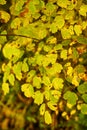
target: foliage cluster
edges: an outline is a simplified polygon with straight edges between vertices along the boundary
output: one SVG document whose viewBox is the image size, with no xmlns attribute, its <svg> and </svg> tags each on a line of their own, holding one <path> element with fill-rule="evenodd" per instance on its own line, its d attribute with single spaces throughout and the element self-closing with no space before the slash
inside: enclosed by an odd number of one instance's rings
<svg viewBox="0 0 87 130">
<path fill-rule="evenodd" d="M 20 93 L 24 98 L 24 96 L 29 99 L 33 99 L 33 102 L 39 106 L 40 115 L 43 116 L 46 124 L 53 124 L 53 119 L 52 115 L 56 114 L 56 118 L 60 114 L 64 119 L 69 120 L 74 117 L 77 121 L 78 114 L 81 112 L 83 115 L 87 115 L 87 2 L 80 0 L 47 0 L 49 1 L 41 0 L 10 0 L 12 1 L 6 0 L 0 0 L 0 50 L 0 87 L 1 85 L 0 91 L 2 91 L 4 95 L 8 95 L 13 92 Z"/>
</svg>

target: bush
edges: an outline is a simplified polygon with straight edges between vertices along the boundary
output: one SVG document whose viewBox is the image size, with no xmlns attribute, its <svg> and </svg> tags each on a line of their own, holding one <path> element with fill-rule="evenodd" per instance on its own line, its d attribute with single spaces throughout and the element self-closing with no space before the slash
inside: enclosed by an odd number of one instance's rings
<svg viewBox="0 0 87 130">
<path fill-rule="evenodd" d="M 0 0 L 0 25 L 1 23 L 0 32 L 0 76 L 1 96 L 2 100 L 1 101 L 2 106 L 6 103 L 8 107 L 9 105 L 8 101 L 10 100 L 10 105 L 14 108 L 16 103 L 19 108 L 23 107 L 23 110 L 25 110 L 25 114 L 24 114 L 29 122 L 39 122 L 40 128 L 48 128 L 50 123 L 52 128 L 57 127 L 65 129 L 66 123 L 67 121 L 72 122 L 74 119 L 77 123 L 79 118 L 79 113 L 81 113 L 85 119 L 87 112 L 87 2 L 80 0 L 47 0 L 49 1 L 41 0 L 10 0 Z M 20 123 L 20 119 L 24 123 L 24 119 L 20 115 L 18 120 Z M 67 127 L 73 129 L 71 123 L 67 123 Z M 17 96 L 22 101 L 17 101 Z M 22 102 L 27 105 L 23 106 L 22 107 Z M 23 126 L 19 126 L 19 128 L 24 127 L 23 123 Z M 34 115 L 32 118 L 32 110 Z M 26 109 L 30 106 L 29 110 Z M 44 121 L 47 125 L 45 126 Z M 38 114 L 38 109 L 40 114 Z"/>
</svg>

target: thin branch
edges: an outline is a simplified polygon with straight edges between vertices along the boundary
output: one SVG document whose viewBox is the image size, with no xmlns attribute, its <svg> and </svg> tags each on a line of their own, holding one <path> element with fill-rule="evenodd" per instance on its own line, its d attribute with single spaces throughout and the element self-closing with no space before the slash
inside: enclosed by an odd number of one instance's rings
<svg viewBox="0 0 87 130">
<path fill-rule="evenodd" d="M 6 37 L 11 36 L 17 36 L 21 37 L 30 38 L 35 40 L 39 40 L 38 39 L 29 37 L 30 36 L 21 35 L 17 34 L 19 35 L 15 34 L 0 34 L 0 36 L 8 36 Z"/>
</svg>

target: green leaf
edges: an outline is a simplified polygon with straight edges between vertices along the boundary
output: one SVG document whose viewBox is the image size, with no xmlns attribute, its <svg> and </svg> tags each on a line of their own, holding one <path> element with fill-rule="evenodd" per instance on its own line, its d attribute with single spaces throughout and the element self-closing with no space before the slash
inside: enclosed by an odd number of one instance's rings
<svg viewBox="0 0 87 130">
<path fill-rule="evenodd" d="M 31 14 L 35 14 L 36 12 L 36 7 L 33 1 L 30 1 L 29 4 L 29 11 Z"/>
<path fill-rule="evenodd" d="M 21 86 L 21 91 L 24 92 L 24 95 L 29 98 L 34 96 L 34 89 L 32 85 L 28 83 L 24 84 Z"/>
<path fill-rule="evenodd" d="M 41 89 L 41 77 L 35 76 L 33 78 L 33 86 L 39 89 L 40 87 Z"/>
<path fill-rule="evenodd" d="M 5 96 L 8 92 L 9 94 L 9 84 L 7 83 L 2 83 L 2 89 L 4 93 Z"/>
<path fill-rule="evenodd" d="M 63 95 L 65 96 L 63 96 L 65 100 L 67 100 L 68 103 L 72 105 L 75 105 L 77 100 L 78 100 L 78 97 L 77 96 L 74 92 L 68 91 Z"/>
<path fill-rule="evenodd" d="M 0 4 L 2 5 L 6 4 L 6 0 L 0 0 Z"/>
<path fill-rule="evenodd" d="M 74 25 L 74 30 L 77 36 L 79 36 L 82 32 L 82 26 L 80 25 Z"/>
<path fill-rule="evenodd" d="M 79 56 L 78 52 L 75 47 L 74 49 L 73 47 L 72 52 L 72 56 L 74 60 L 78 58 Z"/>
<path fill-rule="evenodd" d="M 86 104 L 87 102 L 87 94 L 83 94 L 82 97 L 85 102 Z"/>
<path fill-rule="evenodd" d="M 60 16 L 56 16 L 54 20 L 54 22 L 55 22 L 57 27 L 59 28 L 57 29 L 61 29 L 64 25 L 65 22 L 63 16 L 59 15 Z"/>
<path fill-rule="evenodd" d="M 60 54 L 60 57 L 64 60 L 68 59 L 67 58 L 67 50 L 63 49 Z"/>
<path fill-rule="evenodd" d="M 81 104 L 81 112 L 82 114 L 86 114 L 87 116 L 87 104 Z"/>
<path fill-rule="evenodd" d="M 34 103 L 38 104 L 39 105 L 43 103 L 43 93 L 39 92 L 41 91 L 36 91 L 34 97 Z"/>
<path fill-rule="evenodd" d="M 76 39 L 78 43 L 86 45 L 85 44 L 87 45 L 87 38 L 82 35 L 83 36 L 78 36 L 77 39 Z"/>
<path fill-rule="evenodd" d="M 58 0 L 57 2 L 58 6 L 62 7 L 63 8 L 67 8 L 67 5 L 69 5 L 69 0 Z"/>
<path fill-rule="evenodd" d="M 87 92 L 87 82 L 84 82 L 84 83 L 78 86 L 77 88 L 79 92 L 79 93 L 83 94 Z"/>
<path fill-rule="evenodd" d="M 79 14 L 83 16 L 86 16 L 87 10 L 87 5 L 83 4 L 82 4 L 79 11 Z"/>
<path fill-rule="evenodd" d="M 40 115 L 44 115 L 45 111 L 45 106 L 46 108 L 45 103 L 43 103 L 40 107 L 39 111 L 40 109 Z"/>
<path fill-rule="evenodd" d="M 52 118 L 49 112 L 47 111 L 45 111 L 45 116 L 44 114 L 45 122 L 45 123 L 49 125 L 50 124 L 52 123 Z"/>
<path fill-rule="evenodd" d="M 13 85 L 14 85 L 15 79 L 14 75 L 12 74 L 10 74 L 8 78 L 10 84 Z"/>
<path fill-rule="evenodd" d="M 61 78 L 54 78 L 52 82 L 54 88 L 60 90 L 63 88 L 63 79 Z"/>
</svg>

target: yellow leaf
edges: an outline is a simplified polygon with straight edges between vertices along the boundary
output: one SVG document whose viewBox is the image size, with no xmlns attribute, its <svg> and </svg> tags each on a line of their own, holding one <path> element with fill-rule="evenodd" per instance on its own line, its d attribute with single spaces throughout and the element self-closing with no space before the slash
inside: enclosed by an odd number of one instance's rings
<svg viewBox="0 0 87 130">
<path fill-rule="evenodd" d="M 45 111 L 45 117 L 44 115 L 45 119 L 45 123 L 49 125 L 50 124 L 52 123 L 52 118 L 49 112 L 47 111 Z"/>
<path fill-rule="evenodd" d="M 7 83 L 3 83 L 2 86 L 2 90 L 4 91 L 4 95 L 7 95 L 5 94 L 9 93 L 9 84 Z"/>
</svg>

